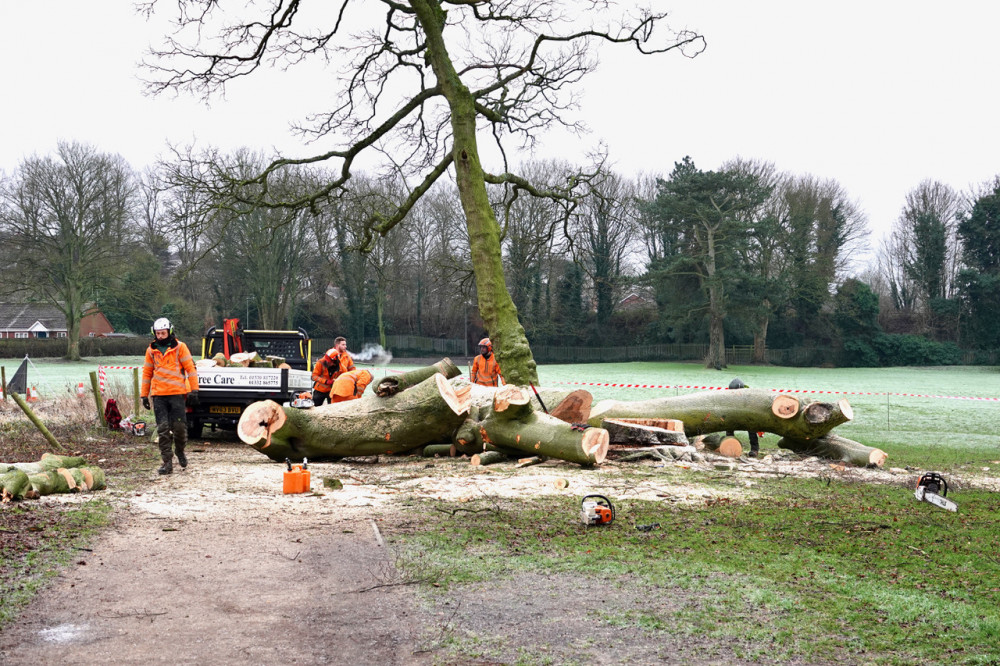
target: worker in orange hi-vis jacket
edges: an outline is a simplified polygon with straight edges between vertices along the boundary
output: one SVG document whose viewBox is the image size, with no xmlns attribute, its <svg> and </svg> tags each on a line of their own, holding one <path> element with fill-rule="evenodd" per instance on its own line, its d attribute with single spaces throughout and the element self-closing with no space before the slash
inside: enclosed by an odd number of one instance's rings
<svg viewBox="0 0 1000 666">
<path fill-rule="evenodd" d="M 492 344 L 489 338 L 483 338 L 479 343 L 478 347 L 480 353 L 474 358 L 470 373 L 470 381 L 475 384 L 495 387 L 500 385 L 503 379 L 501 371 L 492 352 Z"/>
<path fill-rule="evenodd" d="M 335 403 L 360 398 L 366 387 L 371 383 L 373 376 L 369 370 L 365 369 L 357 369 L 340 374 L 334 381 L 330 395 L 330 402 Z"/>
<path fill-rule="evenodd" d="M 347 341 L 343 336 L 335 339 L 334 344 L 315 365 L 312 373 L 313 387 L 312 399 L 315 406 L 321 406 L 330 396 L 330 392 L 334 382 L 341 374 L 355 369 L 352 356 L 347 350 Z"/>
<path fill-rule="evenodd" d="M 156 418 L 158 441 L 162 464 L 157 473 L 164 475 L 172 473 L 174 452 L 182 469 L 186 468 L 188 462 L 185 451 L 187 440 L 187 427 L 186 406 L 197 407 L 199 383 L 196 368 L 189 347 L 175 337 L 172 323 L 166 318 L 158 318 L 150 329 L 155 338 L 146 350 L 140 394 L 143 406 L 147 410 L 152 409 Z"/>
</svg>

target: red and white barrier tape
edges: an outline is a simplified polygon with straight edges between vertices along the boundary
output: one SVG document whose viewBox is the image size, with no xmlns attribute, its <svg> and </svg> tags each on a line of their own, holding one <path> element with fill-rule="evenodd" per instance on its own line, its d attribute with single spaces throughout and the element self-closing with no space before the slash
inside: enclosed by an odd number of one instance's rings
<svg viewBox="0 0 1000 666">
<path fill-rule="evenodd" d="M 138 369 L 138 366 L 108 366 L 98 365 L 98 373 L 99 389 L 102 394 L 105 389 L 106 372 L 109 370 L 129 370 Z"/>
<path fill-rule="evenodd" d="M 1000 397 L 947 396 L 941 395 L 909 393 L 883 392 L 838 391 L 824 390 L 790 389 L 774 388 L 769 390 L 780 393 L 827 394 L 844 395 L 878 395 L 944 399 L 1000 402 Z M 688 385 L 662 385 L 580 382 L 551 382 L 554 384 L 622 388 L 664 389 L 729 390 L 728 387 Z"/>
</svg>

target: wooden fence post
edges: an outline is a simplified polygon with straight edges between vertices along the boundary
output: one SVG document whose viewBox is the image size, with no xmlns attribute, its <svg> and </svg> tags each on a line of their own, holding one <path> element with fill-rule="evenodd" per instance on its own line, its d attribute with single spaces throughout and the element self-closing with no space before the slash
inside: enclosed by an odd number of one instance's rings
<svg viewBox="0 0 1000 666">
<path fill-rule="evenodd" d="M 133 414 L 138 414 L 140 401 L 139 390 L 139 370 L 136 366 L 133 370 Z"/>
<path fill-rule="evenodd" d="M 107 427 L 107 424 L 104 413 L 104 407 L 96 371 L 90 371 L 90 376 L 92 388 L 94 395 L 99 420 L 104 427 Z"/>
</svg>

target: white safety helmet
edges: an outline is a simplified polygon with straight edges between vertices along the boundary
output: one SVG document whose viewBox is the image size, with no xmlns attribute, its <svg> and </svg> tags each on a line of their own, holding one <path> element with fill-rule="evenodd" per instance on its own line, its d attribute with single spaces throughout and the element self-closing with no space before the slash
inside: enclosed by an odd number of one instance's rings
<svg viewBox="0 0 1000 666">
<path fill-rule="evenodd" d="M 173 333 L 173 326 L 169 320 L 169 319 L 162 317 L 156 320 L 151 327 L 151 331 L 155 336 L 155 332 L 159 330 L 167 330 L 170 335 L 174 334 Z"/>
</svg>

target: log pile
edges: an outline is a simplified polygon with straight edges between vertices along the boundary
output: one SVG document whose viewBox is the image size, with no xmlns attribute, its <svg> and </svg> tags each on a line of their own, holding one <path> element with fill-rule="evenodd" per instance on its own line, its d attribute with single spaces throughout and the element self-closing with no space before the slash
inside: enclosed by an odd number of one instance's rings
<svg viewBox="0 0 1000 666">
<path fill-rule="evenodd" d="M 831 433 L 832 429 L 851 420 L 854 414 L 846 399 L 834 403 L 802 399 L 765 390 L 712 391 L 633 402 L 605 400 L 591 406 L 592 398 L 586 391 L 572 391 L 549 413 L 531 388 L 505 385 L 485 395 L 479 387 L 472 387 L 448 358 L 429 367 L 381 379 L 372 395 L 353 401 L 301 410 L 267 401 L 246 408 L 237 429 L 242 440 L 275 461 L 334 460 L 346 457 L 415 453 L 431 456 L 474 455 L 474 465 L 528 457 L 553 458 L 587 466 L 602 463 L 610 447 L 679 447 L 678 456 L 687 455 L 689 438 L 738 430 L 776 433 L 781 439 L 778 446 L 800 453 L 825 457 L 858 465 L 884 465 L 886 453 Z M 708 449 L 736 457 L 743 452 L 736 438 L 707 437 Z"/>
<path fill-rule="evenodd" d="M 0 500 L 5 503 L 16 500 L 27 499 L 36 499 L 41 496 L 57 493 L 84 492 L 106 488 L 104 471 L 98 467 L 87 465 L 85 458 L 57 455 L 45 452 L 39 461 L 31 463 L 0 463 Z"/>
</svg>

